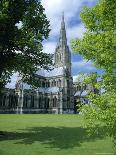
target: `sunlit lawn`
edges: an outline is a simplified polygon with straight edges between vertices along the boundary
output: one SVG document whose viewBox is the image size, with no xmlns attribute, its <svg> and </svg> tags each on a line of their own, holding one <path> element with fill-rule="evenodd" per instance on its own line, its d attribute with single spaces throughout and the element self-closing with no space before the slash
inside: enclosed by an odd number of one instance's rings
<svg viewBox="0 0 116 155">
<path fill-rule="evenodd" d="M 113 145 L 110 138 L 106 137 L 105 132 L 103 132 L 100 128 L 99 133 L 92 135 L 88 135 L 87 133 L 87 129 L 83 127 L 83 121 L 80 115 L 51 115 L 46 114 L 40 115 L 41 114 L 35 115 L 36 114 L 28 115 L 30 114 L 24 115 L 7 115 L 9 114 L 3 115 L 4 114 L 0 115 L 0 131 L 2 131 L 0 137 L 0 155 L 90 155 L 110 153 L 111 154 L 115 154 L 114 152 Z"/>
</svg>

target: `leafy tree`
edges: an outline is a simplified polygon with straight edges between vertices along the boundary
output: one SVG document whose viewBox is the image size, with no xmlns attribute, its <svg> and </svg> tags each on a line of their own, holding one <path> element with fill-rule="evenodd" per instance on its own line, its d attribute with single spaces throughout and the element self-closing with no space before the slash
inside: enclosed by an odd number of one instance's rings
<svg viewBox="0 0 116 155">
<path fill-rule="evenodd" d="M 88 105 L 89 106 L 84 107 L 83 112 L 85 114 L 86 118 L 90 120 L 89 122 L 96 122 L 93 120 L 98 120 L 102 121 L 107 125 L 108 129 L 108 133 L 115 139 L 116 139 L 116 88 L 116 51 L 116 11 L 115 3 L 116 5 L 116 0 L 100 0 L 98 4 L 92 8 L 88 8 L 86 7 L 82 10 L 81 15 L 82 22 L 84 23 L 86 30 L 82 39 L 76 39 L 72 41 L 72 49 L 76 52 L 80 53 L 83 57 L 94 62 L 95 66 L 104 70 L 103 75 L 101 75 L 101 80 L 102 81 L 97 84 L 97 88 L 99 87 L 104 90 L 104 92 L 100 94 L 90 94 L 89 96 L 89 100 L 90 100 L 92 104 Z"/>
<path fill-rule="evenodd" d="M 42 41 L 48 37 L 50 29 L 49 28 L 49 22 L 46 17 L 44 13 L 44 9 L 39 0 L 1 0 L 0 3 L 0 89 L 5 86 L 5 85 L 9 80 L 13 72 L 17 72 L 17 71 L 23 75 L 23 79 L 28 82 L 32 82 L 33 84 L 34 72 L 41 67 L 48 69 L 51 63 L 52 63 L 51 56 L 51 55 L 42 52 Z"/>
</svg>

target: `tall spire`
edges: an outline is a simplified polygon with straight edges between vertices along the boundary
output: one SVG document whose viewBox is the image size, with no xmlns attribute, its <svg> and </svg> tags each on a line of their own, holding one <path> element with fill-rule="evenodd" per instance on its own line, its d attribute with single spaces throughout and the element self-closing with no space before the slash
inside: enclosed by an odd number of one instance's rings
<svg viewBox="0 0 116 155">
<path fill-rule="evenodd" d="M 64 16 L 64 12 L 63 11 L 62 16 L 61 27 L 60 31 L 59 44 L 62 45 L 67 45 L 66 31 L 65 28 Z"/>
</svg>

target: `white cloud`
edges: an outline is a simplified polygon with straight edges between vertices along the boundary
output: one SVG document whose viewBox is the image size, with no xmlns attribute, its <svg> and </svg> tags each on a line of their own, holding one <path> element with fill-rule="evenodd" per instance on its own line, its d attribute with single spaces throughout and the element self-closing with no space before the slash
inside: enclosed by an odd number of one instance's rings
<svg viewBox="0 0 116 155">
<path fill-rule="evenodd" d="M 72 69 L 77 69 L 78 73 L 80 72 L 84 72 L 87 73 L 89 71 L 90 72 L 94 70 L 95 70 L 95 68 L 92 63 L 91 61 L 88 61 L 84 59 L 84 60 L 79 61 L 75 62 L 72 62 Z"/>
<path fill-rule="evenodd" d="M 81 38 L 83 34 L 84 31 L 85 33 L 85 29 L 84 27 L 81 23 L 77 23 L 77 25 L 72 27 L 71 25 L 71 28 L 68 24 L 68 22 L 72 20 L 72 18 L 76 16 L 76 19 L 79 19 L 80 17 L 79 12 L 81 9 L 85 0 L 82 0 L 77 2 L 77 0 L 41 0 L 42 4 L 45 9 L 45 14 L 46 12 L 47 17 L 50 21 L 50 26 L 51 30 L 49 38 L 52 40 L 53 40 L 53 37 L 59 36 L 60 28 L 61 24 L 61 20 L 62 12 L 64 12 L 66 26 L 67 38 L 69 46 L 70 46 L 70 40 L 74 38 Z M 45 43 L 43 49 L 44 47 L 43 51 L 47 53 L 54 53 L 55 45 L 57 45 L 53 42 L 47 42 L 49 43 Z"/>
<path fill-rule="evenodd" d="M 92 65 L 92 62 L 90 61 L 88 61 L 84 59 L 82 60 L 77 62 L 73 62 L 72 65 L 74 67 L 83 67 L 87 65 L 88 67 L 88 65 Z"/>
<path fill-rule="evenodd" d="M 60 28 L 60 27 L 62 12 L 64 12 L 65 16 L 65 20 L 67 24 L 69 20 L 76 15 L 78 19 L 79 17 L 80 19 L 79 14 L 76 13 L 79 12 L 80 9 L 82 5 L 83 1 L 84 0 L 76 2 L 78 1 L 76 0 L 42 0 L 42 4 L 45 9 L 45 14 L 46 12 L 47 17 L 50 21 L 51 28 L 51 32 L 50 34 L 51 36 L 56 35 L 58 35 Z"/>
<path fill-rule="evenodd" d="M 84 24 L 80 24 L 78 25 L 67 29 L 67 38 L 71 40 L 71 39 L 78 38 L 82 38 L 84 31 L 85 33 L 85 29 L 83 25 Z"/>
<path fill-rule="evenodd" d="M 52 53 L 53 54 L 55 52 L 56 44 L 55 42 L 46 42 L 43 47 L 43 52 L 48 53 Z"/>
<path fill-rule="evenodd" d="M 80 19 L 80 13 L 79 13 L 84 5 L 90 5 L 94 2 L 96 2 L 99 0 L 41 0 L 42 4 L 45 9 L 45 14 L 46 12 L 47 17 L 50 21 L 51 29 L 50 35 L 52 36 L 53 35 L 58 35 L 60 27 L 61 18 L 62 14 L 62 12 L 64 12 L 66 24 L 74 17 L 76 17 L 76 21 L 78 19 Z M 80 37 L 81 33 L 78 33 L 76 37 Z M 81 25 L 81 27 L 82 29 L 79 31 L 83 32 L 83 29 Z M 73 31 L 72 29 L 71 31 Z M 75 27 L 74 28 L 75 30 Z M 75 38 L 75 35 L 74 36 Z"/>
<path fill-rule="evenodd" d="M 15 88 L 15 85 L 18 77 L 18 73 L 14 73 L 11 77 L 11 82 L 6 84 L 8 85 L 4 86 L 7 88 Z"/>
<path fill-rule="evenodd" d="M 76 80 L 79 76 L 80 75 L 76 75 L 74 76 L 73 77 L 73 82 L 77 81 Z"/>
</svg>

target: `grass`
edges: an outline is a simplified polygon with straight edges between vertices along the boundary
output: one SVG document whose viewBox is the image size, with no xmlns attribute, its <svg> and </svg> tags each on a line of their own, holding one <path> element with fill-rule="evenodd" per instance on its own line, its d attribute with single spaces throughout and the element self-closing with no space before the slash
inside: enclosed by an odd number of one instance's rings
<svg viewBox="0 0 116 155">
<path fill-rule="evenodd" d="M 103 127 L 99 128 L 98 132 L 91 135 L 88 135 L 88 129 L 83 127 L 84 122 L 80 115 L 52 115 L 42 114 L 44 115 L 37 114 L 39 115 L 33 114 L 21 115 L 1 114 L 0 117 L 0 131 L 3 131 L 1 135 L 0 136 L 0 155 L 66 155 L 87 155 L 104 154 L 104 155 L 109 153 L 111 154 L 115 154 L 114 151 L 112 142 L 110 138 L 106 136 L 105 132 L 103 131 Z"/>
</svg>

